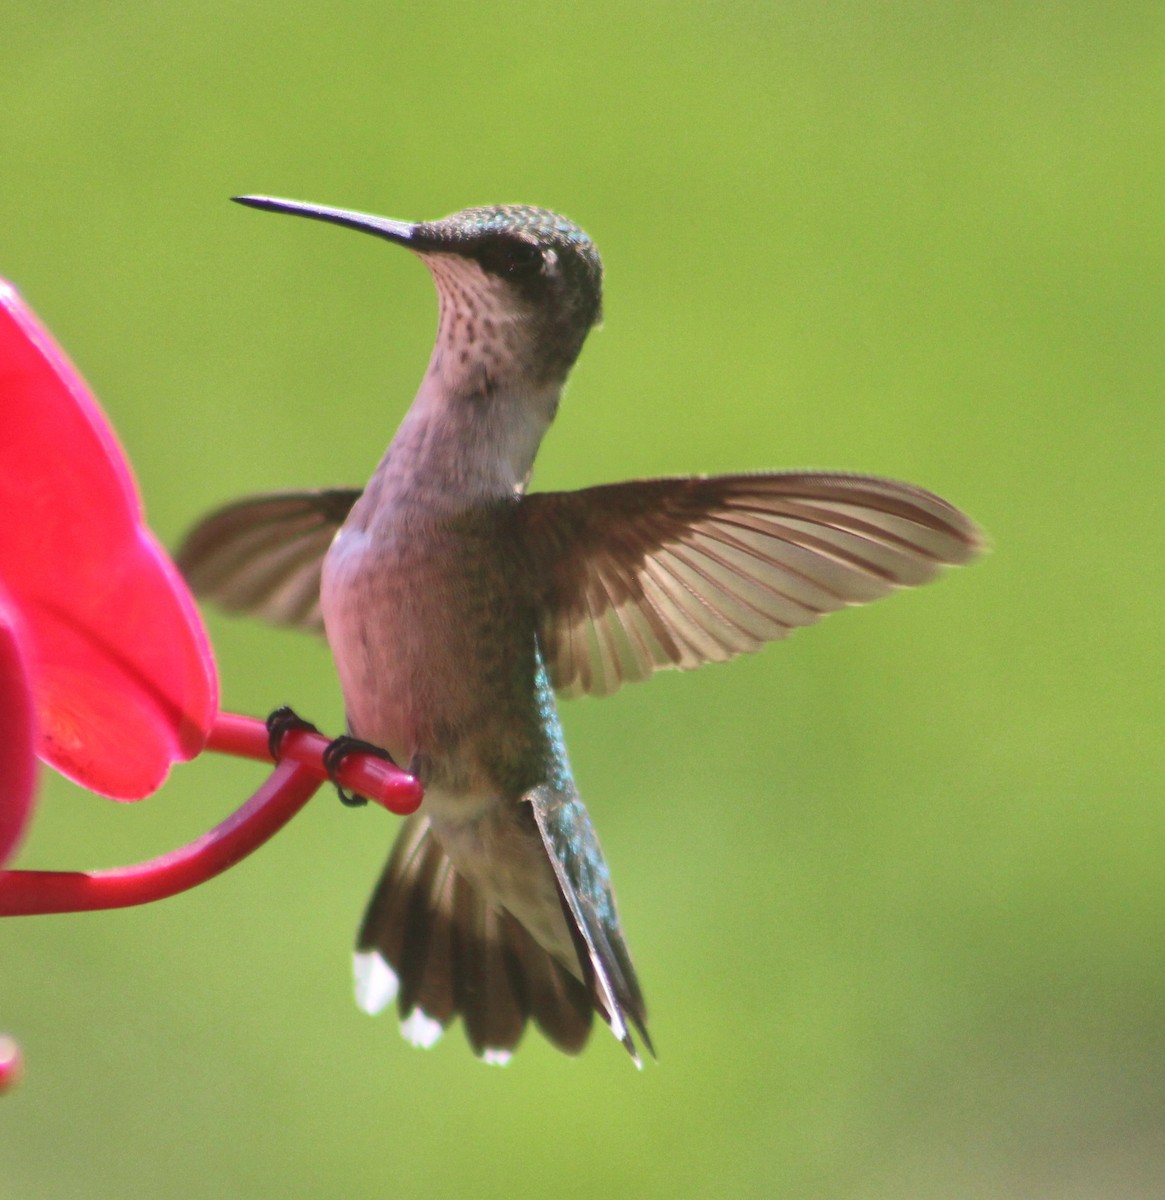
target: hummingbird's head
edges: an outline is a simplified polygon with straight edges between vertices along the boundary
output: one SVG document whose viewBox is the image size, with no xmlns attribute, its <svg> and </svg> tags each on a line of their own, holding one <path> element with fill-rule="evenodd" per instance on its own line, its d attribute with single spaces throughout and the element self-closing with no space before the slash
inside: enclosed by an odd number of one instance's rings
<svg viewBox="0 0 1165 1200">
<path fill-rule="evenodd" d="M 437 286 L 440 303 L 439 333 L 429 369 L 455 382 L 459 390 L 488 394 L 500 387 L 553 387 L 562 383 L 581 350 L 587 334 L 601 316 L 602 268 L 599 254 L 587 234 L 565 218 L 545 209 L 517 205 L 470 208 L 433 222 L 407 223 L 340 209 L 249 195 L 236 199 L 247 206 L 300 215 L 368 232 L 412 250 L 428 265 Z"/>
<path fill-rule="evenodd" d="M 460 349 L 468 338 L 483 336 L 489 342 L 491 325 L 499 354 L 514 359 L 516 366 L 549 382 L 563 379 L 577 358 L 590 328 L 601 318 L 602 265 L 598 252 L 587 234 L 567 219 L 549 210 L 524 206 L 469 208 L 438 221 L 414 226 L 415 247 L 433 274 L 441 298 L 443 334 Z"/>
</svg>

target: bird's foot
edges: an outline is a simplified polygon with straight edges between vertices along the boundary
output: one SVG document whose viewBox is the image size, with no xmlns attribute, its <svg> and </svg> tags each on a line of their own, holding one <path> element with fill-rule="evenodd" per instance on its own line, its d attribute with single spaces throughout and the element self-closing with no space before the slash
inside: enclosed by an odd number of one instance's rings
<svg viewBox="0 0 1165 1200">
<path fill-rule="evenodd" d="M 275 761 L 279 761 L 281 754 L 281 746 L 285 736 L 294 731 L 319 732 L 316 726 L 298 716 L 290 706 L 281 706 L 268 716 L 265 723 L 268 731 L 268 745 L 271 756 Z"/>
<path fill-rule="evenodd" d="M 326 748 L 322 757 L 323 763 L 342 803 L 350 807 L 358 807 L 367 804 L 366 798 L 345 790 L 337 781 L 337 774 L 345 758 L 354 753 L 368 754 L 382 759 L 396 765 L 391 755 L 385 749 L 360 739 L 345 735 L 333 740 Z"/>
<path fill-rule="evenodd" d="M 360 807 L 367 803 L 365 798 L 348 791 L 341 786 L 337 777 L 345 758 L 354 753 L 364 753 L 383 759 L 396 765 L 390 754 L 382 748 L 368 742 L 344 734 L 330 742 L 323 752 L 322 762 L 329 779 L 335 787 L 342 803 L 350 807 Z M 268 732 L 268 744 L 272 759 L 280 761 L 282 740 L 290 733 L 296 731 L 319 732 L 316 726 L 300 717 L 288 706 L 282 706 L 270 714 L 266 721 Z"/>
</svg>

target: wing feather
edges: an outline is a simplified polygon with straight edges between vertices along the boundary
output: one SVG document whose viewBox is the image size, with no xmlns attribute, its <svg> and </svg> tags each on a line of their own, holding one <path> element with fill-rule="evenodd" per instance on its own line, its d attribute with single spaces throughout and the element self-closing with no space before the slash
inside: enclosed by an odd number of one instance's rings
<svg viewBox="0 0 1165 1200">
<path fill-rule="evenodd" d="M 208 515 L 188 534 L 175 559 L 195 594 L 233 612 L 248 613 L 276 626 L 293 627 L 317 633 L 324 632 L 319 603 L 320 582 L 323 559 L 332 540 L 360 494 L 357 489 L 268 494 L 241 499 Z"/>
<path fill-rule="evenodd" d="M 985 539 L 972 521 L 941 498 L 912 485 L 857 475 L 784 473 L 648 480 L 571 492 L 525 495 L 519 503 L 519 532 L 538 586 L 541 641 L 554 687 L 567 694 L 604 694 L 665 667 L 689 668 L 753 651 L 830 612 L 933 580 L 943 567 L 969 562 L 985 548 Z"/>
</svg>

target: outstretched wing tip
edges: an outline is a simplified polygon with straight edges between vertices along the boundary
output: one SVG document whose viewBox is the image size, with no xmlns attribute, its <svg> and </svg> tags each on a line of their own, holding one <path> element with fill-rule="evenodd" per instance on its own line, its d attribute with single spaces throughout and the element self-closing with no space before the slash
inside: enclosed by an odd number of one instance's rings
<svg viewBox="0 0 1165 1200">
<path fill-rule="evenodd" d="M 536 494 L 522 500 L 522 531 L 537 577 L 547 581 L 541 601 L 540 632 L 551 681 L 563 696 L 610 694 L 620 686 L 666 668 L 686 669 L 753 651 L 840 608 L 867 603 L 897 590 L 930 582 L 946 567 L 968 564 L 989 549 L 983 530 L 957 508 L 925 489 L 874 476 L 820 472 L 792 472 L 711 477 L 678 477 L 604 486 L 573 493 Z"/>
<path fill-rule="evenodd" d="M 237 500 L 209 513 L 187 534 L 174 559 L 196 596 L 215 603 L 228 612 L 250 614 L 275 626 L 292 627 L 318 633 L 324 628 L 319 606 L 320 577 L 323 559 L 334 536 L 361 493 L 352 489 L 328 489 L 319 491 L 266 493 Z"/>
</svg>

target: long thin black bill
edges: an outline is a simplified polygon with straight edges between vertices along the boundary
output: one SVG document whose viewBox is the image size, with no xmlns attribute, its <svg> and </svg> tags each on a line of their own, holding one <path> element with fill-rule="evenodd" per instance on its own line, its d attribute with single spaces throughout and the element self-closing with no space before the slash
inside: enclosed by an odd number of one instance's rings
<svg viewBox="0 0 1165 1200">
<path fill-rule="evenodd" d="M 416 225 L 354 211 L 278 198 L 248 195 L 232 197 L 233 202 L 257 209 L 301 216 L 343 226 L 375 235 L 399 244 L 418 249 L 415 233 Z"/>
</svg>

